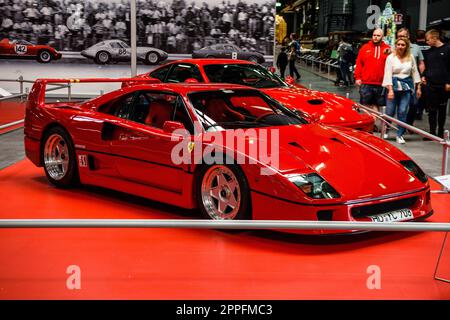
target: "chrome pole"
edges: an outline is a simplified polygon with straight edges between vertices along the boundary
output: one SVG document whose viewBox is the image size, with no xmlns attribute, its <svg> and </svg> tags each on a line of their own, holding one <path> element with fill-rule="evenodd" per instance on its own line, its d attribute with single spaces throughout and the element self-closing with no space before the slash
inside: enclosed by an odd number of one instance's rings
<svg viewBox="0 0 450 320">
<path fill-rule="evenodd" d="M 67 87 L 68 89 L 68 100 L 70 103 L 72 96 L 71 83 L 68 83 Z"/>
<path fill-rule="evenodd" d="M 131 68 L 131 77 L 135 77 L 137 74 L 137 47 L 136 26 L 136 0 L 130 0 L 131 7 L 130 8 L 131 36 Z"/>
<path fill-rule="evenodd" d="M 381 125 L 380 136 L 381 140 L 382 138 L 383 140 L 386 133 L 387 130 L 386 123 L 385 121 L 381 121 Z M 382 106 L 381 109 L 381 114 L 383 117 L 386 113 L 386 106 Z"/>
<path fill-rule="evenodd" d="M 202 220 L 166 219 L 0 219 L 0 228 L 180 228 L 203 229 L 278 229 L 301 230 L 353 230 L 376 231 L 413 231 L 420 232 L 424 231 L 445 232 L 450 231 L 450 223 L 404 222 L 392 222 L 388 223 L 370 222 L 326 221 L 304 221 L 270 220 Z"/>
<path fill-rule="evenodd" d="M 443 176 L 447 175 L 448 169 L 448 153 L 450 138 L 450 134 L 449 130 L 445 130 L 444 135 L 443 147 L 442 166 L 442 174 Z"/>
</svg>

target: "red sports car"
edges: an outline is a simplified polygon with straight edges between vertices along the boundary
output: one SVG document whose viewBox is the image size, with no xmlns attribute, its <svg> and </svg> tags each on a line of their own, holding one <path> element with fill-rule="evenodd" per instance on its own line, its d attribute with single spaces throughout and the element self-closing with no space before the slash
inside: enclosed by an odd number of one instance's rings
<svg viewBox="0 0 450 320">
<path fill-rule="evenodd" d="M 374 118 L 366 113 L 360 113 L 358 106 L 354 101 L 332 93 L 310 90 L 302 86 L 294 84 L 289 84 L 260 65 L 249 61 L 228 59 L 188 59 L 172 62 L 164 65 L 153 71 L 137 76 L 141 79 L 156 78 L 163 82 L 171 83 L 188 82 L 213 83 L 229 83 L 249 86 L 259 89 L 291 109 L 298 110 L 313 119 L 317 119 L 322 123 L 329 125 L 337 125 L 352 128 L 369 132 L 373 132 L 374 124 Z"/>
<path fill-rule="evenodd" d="M 0 41 L 0 58 L 4 58 L 15 59 L 19 58 L 28 59 L 35 59 L 41 63 L 48 63 L 54 60 L 60 59 L 63 56 L 53 48 L 47 45 L 34 45 L 27 41 L 15 39 L 13 40 L 5 38 Z"/>
<path fill-rule="evenodd" d="M 25 147 L 27 156 L 36 166 L 43 166 L 48 180 L 58 187 L 68 187 L 78 182 L 110 188 L 186 208 L 198 208 L 206 219 L 240 219 L 340 221 L 373 221 L 380 222 L 413 220 L 431 215 L 430 190 L 427 176 L 407 155 L 384 141 L 366 132 L 346 128 L 330 127 L 317 123 L 309 123 L 299 115 L 259 90 L 244 86 L 229 84 L 169 84 L 163 83 L 132 85 L 84 102 L 45 103 L 45 88 L 47 83 L 66 83 L 67 79 L 40 79 L 35 82 L 30 94 L 26 109 L 25 128 Z M 134 79 L 82 79 L 75 82 L 130 81 Z M 315 230 L 302 232 L 318 234 L 338 232 L 334 231 Z"/>
</svg>

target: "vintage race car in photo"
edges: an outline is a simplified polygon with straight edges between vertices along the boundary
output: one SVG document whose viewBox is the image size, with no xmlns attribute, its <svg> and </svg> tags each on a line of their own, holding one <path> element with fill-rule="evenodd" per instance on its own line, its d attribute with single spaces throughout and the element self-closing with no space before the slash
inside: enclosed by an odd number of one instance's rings
<svg viewBox="0 0 450 320">
<path fill-rule="evenodd" d="M 265 62 L 264 54 L 258 52 L 252 51 L 245 51 L 233 44 L 216 44 L 214 45 L 208 46 L 198 50 L 193 51 L 192 56 L 193 59 L 200 58 L 212 58 L 210 59 L 218 58 L 233 59 L 248 60 L 248 61 L 261 64 Z"/>
<path fill-rule="evenodd" d="M 93 59 L 96 64 L 107 64 L 113 62 L 131 61 L 131 49 L 129 45 L 123 41 L 119 40 L 104 40 L 82 51 L 81 55 L 89 59 Z M 168 58 L 168 54 L 162 50 L 151 47 L 137 47 L 137 59 L 149 65 L 155 65 L 167 59 Z"/>
<path fill-rule="evenodd" d="M 61 59 L 62 55 L 58 51 L 51 47 L 47 45 L 35 45 L 27 41 L 18 39 L 9 39 L 5 38 L 0 41 L 0 58 L 13 59 L 34 59 L 41 63 L 48 63 L 54 60 Z"/>
<path fill-rule="evenodd" d="M 74 82 L 66 79 L 40 79 L 35 82 L 27 102 L 25 122 L 25 148 L 27 157 L 37 166 L 43 167 L 49 181 L 59 187 L 68 187 L 78 183 L 101 186 L 186 208 L 198 208 L 204 218 L 222 220 L 260 219 L 265 220 L 356 221 L 374 221 L 378 222 L 414 220 L 432 215 L 428 177 L 406 154 L 384 141 L 366 132 L 311 123 L 259 90 L 233 84 L 169 84 L 161 83 L 134 85 L 111 92 L 84 102 L 67 102 L 45 103 L 46 84 Z M 134 79 L 76 79 L 80 83 L 98 82 L 129 81 Z M 304 232 L 316 234 L 334 233 L 338 231 L 313 230 Z M 265 157 L 260 156 L 265 146 Z"/>
<path fill-rule="evenodd" d="M 190 59 L 168 63 L 150 72 L 138 76 L 139 79 L 146 79 L 155 78 L 168 83 L 192 82 L 209 83 L 231 83 L 249 86 L 261 90 L 287 107 L 293 110 L 297 110 L 305 114 L 309 117 L 327 125 L 334 125 L 352 128 L 369 132 L 374 130 L 374 118 L 361 110 L 355 102 L 350 99 L 331 93 L 311 90 L 299 85 L 288 83 L 258 64 L 240 60 L 220 59 Z"/>
</svg>

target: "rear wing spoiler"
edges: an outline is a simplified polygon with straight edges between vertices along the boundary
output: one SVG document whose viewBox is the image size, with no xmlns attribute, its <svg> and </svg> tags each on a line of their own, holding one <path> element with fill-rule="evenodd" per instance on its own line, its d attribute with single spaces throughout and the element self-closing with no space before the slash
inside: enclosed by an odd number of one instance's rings
<svg viewBox="0 0 450 320">
<path fill-rule="evenodd" d="M 47 91 L 59 90 L 70 86 L 75 83 L 126 83 L 134 85 L 145 84 L 152 84 L 161 83 L 161 81 L 157 79 L 151 78 L 139 79 L 141 78 L 83 78 L 81 79 L 73 78 L 71 79 L 37 79 L 34 83 L 29 95 L 28 99 L 27 108 L 41 106 L 45 106 L 45 97 Z M 47 89 L 48 84 L 56 86 L 53 88 Z"/>
</svg>

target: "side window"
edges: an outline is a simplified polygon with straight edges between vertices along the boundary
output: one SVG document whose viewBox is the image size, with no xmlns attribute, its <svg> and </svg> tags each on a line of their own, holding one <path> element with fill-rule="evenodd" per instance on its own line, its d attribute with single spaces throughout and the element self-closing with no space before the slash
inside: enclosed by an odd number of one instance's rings
<svg viewBox="0 0 450 320">
<path fill-rule="evenodd" d="M 218 45 L 214 48 L 213 49 L 218 51 L 223 50 L 224 50 L 224 46 L 220 45 Z"/>
<path fill-rule="evenodd" d="M 129 115 L 134 98 L 135 94 L 135 92 L 134 92 L 127 94 L 109 102 L 101 106 L 98 110 L 100 112 L 115 116 L 120 118 L 127 119 Z"/>
<path fill-rule="evenodd" d="M 169 66 L 163 67 L 149 74 L 150 76 L 150 77 L 158 79 L 163 83 L 169 70 L 171 66 L 170 64 Z"/>
<path fill-rule="evenodd" d="M 115 42 L 111 42 L 110 45 L 110 47 L 115 48 L 115 49 L 122 48 L 119 43 Z"/>
<path fill-rule="evenodd" d="M 141 92 L 135 101 L 133 111 L 130 116 L 130 120 L 161 129 L 166 121 L 175 121 L 183 123 L 186 129 L 193 133 L 193 126 L 189 116 L 186 110 L 183 102 L 180 96 L 174 94 L 158 92 Z"/>
<path fill-rule="evenodd" d="M 178 64 L 173 67 L 168 76 L 166 82 L 177 83 L 185 82 L 186 80 L 191 78 L 195 79 L 199 82 L 203 82 L 203 80 L 199 70 L 197 66 L 185 64 Z"/>
<path fill-rule="evenodd" d="M 230 51 L 235 51 L 235 48 L 234 47 L 230 45 L 226 45 L 225 48 L 225 50 Z"/>
</svg>

